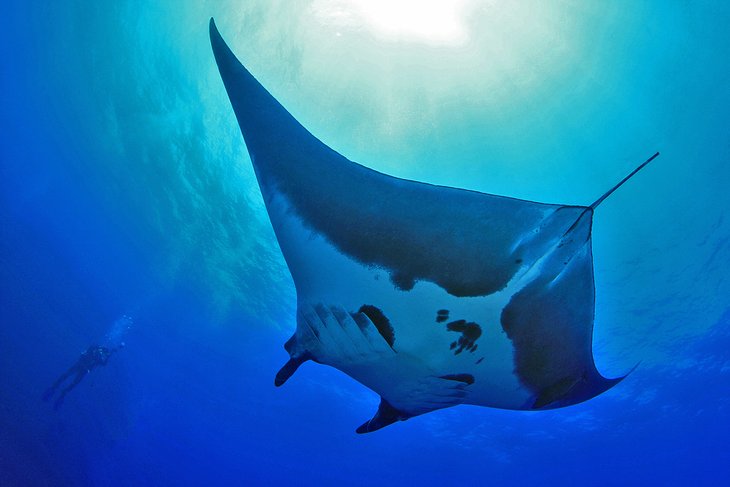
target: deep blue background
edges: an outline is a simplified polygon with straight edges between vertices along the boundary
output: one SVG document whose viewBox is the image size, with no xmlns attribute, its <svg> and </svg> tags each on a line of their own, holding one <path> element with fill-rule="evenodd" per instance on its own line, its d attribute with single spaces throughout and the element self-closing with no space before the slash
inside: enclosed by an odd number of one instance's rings
<svg viewBox="0 0 730 487">
<path fill-rule="evenodd" d="M 621 194 L 626 211 L 604 212 L 603 241 L 597 241 L 598 317 L 617 314 L 610 303 L 625 303 L 634 320 L 600 337 L 600 351 L 607 360 L 628 348 L 630 356 L 613 366 L 622 370 L 644 357 L 641 367 L 615 390 L 587 403 L 556 412 L 522 413 L 461 406 L 398 424 L 371 435 L 357 436 L 353 430 L 376 410 L 377 396 L 334 370 L 308 363 L 282 390 L 273 388 L 273 375 L 287 358 L 281 346 L 292 330 L 293 293 L 257 195 L 248 163 L 226 169 L 245 156 L 208 50 L 205 26 L 209 15 L 217 14 L 222 31 L 236 32 L 235 22 L 225 23 L 226 6 L 184 8 L 184 15 L 167 2 L 103 7 L 72 3 L 11 5 L 3 15 L 0 212 L 0 485 L 455 485 L 568 485 L 720 485 L 730 476 L 730 345 L 728 196 L 730 147 L 727 10 L 709 2 L 685 11 L 674 4 L 645 16 L 678 28 L 675 32 L 647 24 L 656 46 L 615 40 L 625 52 L 647 49 L 647 59 L 667 59 L 641 67 L 643 80 L 665 80 L 638 92 L 635 109 L 586 127 L 597 146 L 543 147 L 547 151 L 600 155 L 605 126 L 633 125 L 645 130 L 621 155 L 627 163 L 615 171 L 599 169 L 585 176 L 586 199 L 631 168 L 635 157 L 663 150 L 663 169 Z M 135 318 L 125 349 L 73 391 L 58 413 L 40 399 L 42 392 L 91 342 L 100 341 L 115 320 L 125 313 Z M 467 173 L 473 184 L 459 180 L 459 169 L 433 159 L 423 166 L 403 164 L 401 175 L 455 178 L 452 183 L 490 191 L 482 172 Z M 132 75 L 137 47 L 118 47 L 135 40 L 162 53 Z M 162 103 L 149 94 L 182 72 L 191 80 Z M 294 98 L 305 82 L 282 71 L 279 88 Z M 547 178 L 539 169 L 522 166 L 509 173 L 521 191 L 519 180 Z M 274 45 L 286 38 L 270 26 L 271 38 L 258 31 L 259 41 Z M 184 27 L 152 35 L 155 19 Z M 200 115 L 190 103 L 213 105 L 211 111 Z M 630 13 L 605 20 L 630 25 Z M 169 50 L 179 42 L 201 51 Z M 585 164 L 576 158 L 572 166 L 577 178 Z M 196 62 L 209 63 L 198 80 Z M 650 242 L 636 252 L 628 242 Z M 357 140 L 350 151 L 367 154 Z M 318 112 L 300 101 L 300 112 Z M 647 99 L 649 92 L 673 105 Z M 326 126 L 327 114 L 312 123 Z M 662 120 L 642 121 L 655 112 Z"/>
</svg>

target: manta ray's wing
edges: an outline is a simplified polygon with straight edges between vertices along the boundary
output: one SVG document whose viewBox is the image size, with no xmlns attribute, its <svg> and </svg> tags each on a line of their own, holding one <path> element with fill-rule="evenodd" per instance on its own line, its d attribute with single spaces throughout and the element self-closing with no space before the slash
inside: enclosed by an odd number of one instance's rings
<svg viewBox="0 0 730 487">
<path fill-rule="evenodd" d="M 591 230 L 592 210 L 588 209 L 554 247 L 535 264 L 539 268 L 534 278 L 512 295 L 501 316 L 501 326 L 515 346 L 515 371 L 525 386 L 535 394 L 525 406 L 536 409 L 561 407 L 587 400 L 608 389 L 624 378 L 606 379 L 596 370 L 592 353 L 592 340 L 595 294 L 591 248 Z"/>
<path fill-rule="evenodd" d="M 590 206 L 552 205 L 409 181 L 382 174 L 346 159 L 312 135 L 260 85 L 229 49 L 211 20 L 210 33 L 215 59 L 247 146 L 276 236 L 294 280 L 298 297 L 297 330 L 285 346 L 292 359 L 278 372 L 275 383 L 281 386 L 306 359 L 334 366 L 382 395 L 381 405 L 373 419 L 357 429 L 363 433 L 428 411 L 462 403 L 517 409 L 538 409 L 564 406 L 591 398 L 617 382 L 602 377 L 593 363 L 591 342 L 594 310 L 594 288 L 590 238 L 593 210 L 610 192 Z"/>
<path fill-rule="evenodd" d="M 544 250 L 540 238 L 566 228 L 575 221 L 583 208 L 545 204 L 404 180 L 382 174 L 350 161 L 324 144 L 310 133 L 268 93 L 236 58 L 211 21 L 211 41 L 218 66 L 248 149 L 274 228 L 298 289 L 305 271 L 298 266 L 288 244 L 282 237 L 284 231 L 276 202 L 285 202 L 287 212 L 295 212 L 305 227 L 324 237 L 342 253 L 365 265 L 376 266 L 387 270 L 393 283 L 401 289 L 408 290 L 419 280 L 432 281 L 454 296 L 484 296 L 502 289 L 526 260 Z"/>
</svg>

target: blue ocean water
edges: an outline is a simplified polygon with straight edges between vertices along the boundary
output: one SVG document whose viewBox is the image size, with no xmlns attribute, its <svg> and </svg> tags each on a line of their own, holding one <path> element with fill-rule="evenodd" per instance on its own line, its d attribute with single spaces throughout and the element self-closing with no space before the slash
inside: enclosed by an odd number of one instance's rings
<svg viewBox="0 0 730 487">
<path fill-rule="evenodd" d="M 721 485 L 728 475 L 730 419 L 730 192 L 729 7 L 721 2 L 512 2 L 366 2 L 353 0 L 189 2 L 128 0 L 116 2 L 9 2 L 3 14 L 0 127 L 0 485 L 525 485 Z M 594 348 L 598 369 L 612 377 L 642 363 L 621 385 L 586 403 L 560 410 L 526 413 L 465 406 L 430 413 L 365 436 L 353 431 L 377 409 L 378 396 L 334 369 L 307 363 L 282 389 L 273 388 L 273 376 L 288 357 L 281 346 L 294 329 L 294 289 L 264 209 L 251 166 L 210 50 L 207 27 L 210 16 L 247 66 L 315 135 L 351 159 L 400 177 L 547 202 L 588 204 L 655 151 L 663 154 L 598 209 L 593 233 L 597 300 Z M 127 345 L 74 389 L 58 412 L 40 399 L 43 392 L 89 345 L 106 341 Z"/>
</svg>

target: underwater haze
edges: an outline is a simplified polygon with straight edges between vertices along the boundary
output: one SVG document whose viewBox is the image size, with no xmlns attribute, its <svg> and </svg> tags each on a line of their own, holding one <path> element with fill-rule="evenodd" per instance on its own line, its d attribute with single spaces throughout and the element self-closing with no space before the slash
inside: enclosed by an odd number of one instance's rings
<svg viewBox="0 0 730 487">
<path fill-rule="evenodd" d="M 9 1 L 3 8 L 0 84 L 0 486 L 248 485 L 355 486 L 440 485 L 722 485 L 730 475 L 730 144 L 730 6 L 724 2 L 423 0 L 201 1 Z M 274 388 L 274 375 L 289 357 L 282 346 L 295 330 L 296 292 L 270 223 L 249 157 L 211 50 L 207 27 L 211 16 L 242 63 L 313 134 L 347 158 L 401 178 L 548 203 L 589 205 L 657 150 L 661 155 L 596 208 L 592 233 L 596 296 L 593 350 L 598 371 L 610 378 L 634 371 L 613 389 L 584 403 L 549 411 L 512 411 L 464 405 L 432 412 L 366 435 L 354 431 L 378 409 L 378 395 L 333 368 L 307 362 L 282 388 Z M 93 343 L 118 349 L 104 366 L 93 369 L 56 409 L 42 394 Z"/>
</svg>

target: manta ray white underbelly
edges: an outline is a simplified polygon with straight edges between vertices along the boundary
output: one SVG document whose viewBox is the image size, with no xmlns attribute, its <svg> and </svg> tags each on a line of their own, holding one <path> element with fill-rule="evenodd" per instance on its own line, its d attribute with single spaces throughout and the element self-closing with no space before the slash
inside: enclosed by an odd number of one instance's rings
<svg viewBox="0 0 730 487">
<path fill-rule="evenodd" d="M 295 333 L 285 346 L 291 357 L 274 379 L 277 386 L 283 384 L 303 361 L 310 360 L 335 367 L 380 394 L 382 402 L 374 417 L 356 430 L 363 433 L 434 410 L 459 404 L 471 404 L 511 409 L 549 409 L 578 403 L 600 394 L 621 380 L 601 377 L 592 358 L 594 295 L 591 236 L 593 210 L 604 198 L 655 157 L 658 152 L 591 206 L 551 205 L 404 180 L 381 174 L 346 159 L 310 134 L 254 78 L 227 47 L 211 19 L 210 34 L 216 62 L 243 134 L 275 233 L 294 280 L 298 301 Z"/>
</svg>

